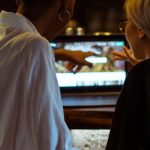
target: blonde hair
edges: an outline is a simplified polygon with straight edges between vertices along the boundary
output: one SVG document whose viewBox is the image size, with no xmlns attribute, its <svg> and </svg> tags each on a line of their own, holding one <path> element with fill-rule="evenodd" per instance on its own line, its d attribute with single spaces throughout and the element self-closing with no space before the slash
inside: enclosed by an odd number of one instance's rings
<svg viewBox="0 0 150 150">
<path fill-rule="evenodd" d="M 126 0 L 124 6 L 125 11 L 127 16 L 128 17 L 133 21 L 136 26 L 140 28 L 146 33 L 149 38 L 150 38 L 150 0 Z"/>
</svg>

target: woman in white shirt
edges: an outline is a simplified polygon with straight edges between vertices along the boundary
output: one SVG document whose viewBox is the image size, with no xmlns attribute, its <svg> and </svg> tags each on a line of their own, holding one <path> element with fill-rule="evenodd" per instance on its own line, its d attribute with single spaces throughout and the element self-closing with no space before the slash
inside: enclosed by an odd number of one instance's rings
<svg viewBox="0 0 150 150">
<path fill-rule="evenodd" d="M 63 109 L 58 85 L 55 72 L 54 60 L 54 56 L 48 41 L 54 38 L 63 28 L 72 16 L 74 7 L 74 0 L 18 0 L 17 3 L 19 7 L 18 8 L 17 13 L 13 13 L 4 11 L 0 12 L 0 86 L 0 150 L 68 150 L 72 149 L 70 132 L 64 120 Z"/>
</svg>

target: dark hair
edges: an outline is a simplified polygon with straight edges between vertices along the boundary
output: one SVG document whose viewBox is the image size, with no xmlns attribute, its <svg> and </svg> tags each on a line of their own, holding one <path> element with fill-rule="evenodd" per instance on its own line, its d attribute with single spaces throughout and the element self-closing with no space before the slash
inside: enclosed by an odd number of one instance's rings
<svg viewBox="0 0 150 150">
<path fill-rule="evenodd" d="M 21 0 L 24 4 L 24 9 L 23 7 L 24 12 L 23 14 L 28 18 L 31 20 L 35 20 L 39 18 L 40 14 L 41 16 L 45 9 L 49 7 L 52 6 L 53 3 L 57 1 L 58 0 Z"/>
<path fill-rule="evenodd" d="M 35 7 L 40 5 L 41 6 L 46 6 L 44 7 L 49 6 L 57 0 L 21 0 L 24 4 L 26 7 L 32 6 L 36 6 Z"/>
<path fill-rule="evenodd" d="M 53 8 L 53 4 L 59 0 L 20 0 L 23 4 L 24 15 L 30 19 L 37 19 L 39 16 L 40 15 L 44 12 L 44 10 L 48 9 L 47 8 L 52 6 Z"/>
</svg>

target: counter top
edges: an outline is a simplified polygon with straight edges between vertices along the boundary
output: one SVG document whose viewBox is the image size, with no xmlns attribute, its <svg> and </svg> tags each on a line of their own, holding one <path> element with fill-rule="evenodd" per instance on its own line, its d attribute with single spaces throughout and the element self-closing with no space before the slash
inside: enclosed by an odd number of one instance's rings
<svg viewBox="0 0 150 150">
<path fill-rule="evenodd" d="M 114 112 L 115 110 L 115 106 L 111 106 L 105 105 L 107 106 L 87 107 L 64 107 L 64 109 L 65 119 L 67 124 L 70 129 L 110 129 Z"/>
</svg>

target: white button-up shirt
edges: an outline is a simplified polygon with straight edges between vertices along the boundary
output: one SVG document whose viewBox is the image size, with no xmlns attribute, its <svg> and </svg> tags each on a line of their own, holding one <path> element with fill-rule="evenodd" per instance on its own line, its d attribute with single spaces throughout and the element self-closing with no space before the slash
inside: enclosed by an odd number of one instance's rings
<svg viewBox="0 0 150 150">
<path fill-rule="evenodd" d="M 22 15 L 9 12 L 2 11 L 0 14 L 0 150 L 71 150 L 71 139 L 70 132 L 64 121 L 64 117 L 60 93 L 55 73 L 54 56 L 52 51 L 47 40 L 40 35 L 32 23 L 26 18 Z"/>
</svg>

